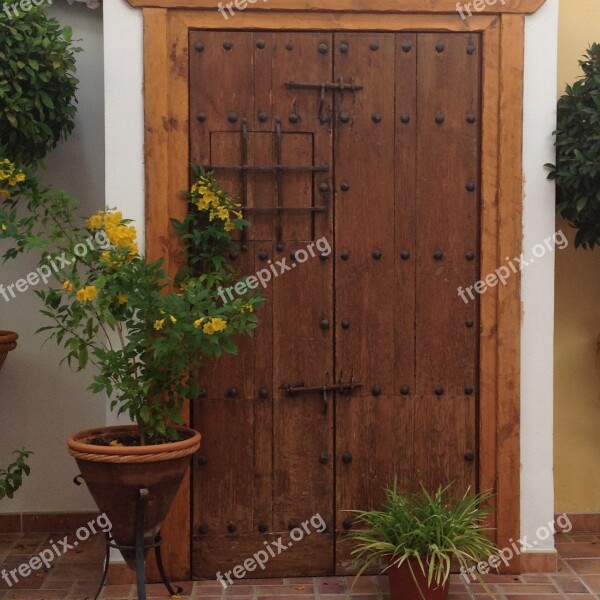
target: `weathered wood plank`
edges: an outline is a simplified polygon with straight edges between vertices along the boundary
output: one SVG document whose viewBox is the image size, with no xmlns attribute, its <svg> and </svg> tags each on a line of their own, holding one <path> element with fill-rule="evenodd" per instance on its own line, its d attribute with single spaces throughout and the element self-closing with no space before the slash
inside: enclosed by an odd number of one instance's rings
<svg viewBox="0 0 600 600">
<path fill-rule="evenodd" d="M 291 11 L 344 11 L 405 13 L 409 12 L 441 14 L 446 13 L 456 13 L 456 0 L 270 0 L 265 4 L 258 2 L 254 5 L 240 2 L 237 4 L 246 6 L 245 10 L 260 11 L 286 10 Z M 216 12 L 215 2 L 211 0 L 127 0 L 132 7 L 158 7 L 171 9 L 180 8 L 205 9 Z M 544 4 L 545 0 L 507 0 L 503 2 L 497 2 L 491 6 L 485 4 L 482 12 L 497 13 L 509 13 L 530 14 L 536 11 Z M 478 12 L 472 8 L 473 13 Z"/>
<path fill-rule="evenodd" d="M 502 507 L 497 520 L 498 544 L 502 547 L 508 545 L 510 538 L 517 539 L 520 531 L 520 362 L 521 317 L 520 276 L 516 275 L 508 280 L 506 285 L 498 288 L 498 410 L 497 414 L 498 474 L 498 504 Z M 503 91 L 499 109 L 499 166 L 500 170 L 499 183 L 498 245 L 500 259 L 519 256 L 522 250 L 522 215 L 523 193 L 522 156 L 524 42 L 524 16 L 507 16 L 502 19 L 500 87 Z M 519 556 L 511 561 L 510 572 L 519 572 Z"/>
</svg>

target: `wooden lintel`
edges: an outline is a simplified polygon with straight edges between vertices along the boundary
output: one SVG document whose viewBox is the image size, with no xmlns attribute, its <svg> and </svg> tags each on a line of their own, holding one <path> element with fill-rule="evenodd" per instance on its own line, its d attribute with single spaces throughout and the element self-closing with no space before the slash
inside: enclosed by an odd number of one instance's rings
<svg viewBox="0 0 600 600">
<path fill-rule="evenodd" d="M 457 0 L 253 0 L 224 0 L 224 5 L 230 2 L 235 9 L 255 12 L 278 11 L 302 11 L 311 12 L 328 11 L 332 12 L 413 13 L 436 14 L 457 14 L 457 5 L 464 8 L 464 14 L 483 15 L 508 13 L 513 14 L 533 14 L 544 4 L 545 0 L 465 0 L 457 3 Z M 216 12 L 217 6 L 215 0 L 125 0 L 133 7 L 144 8 L 195 9 Z"/>
</svg>

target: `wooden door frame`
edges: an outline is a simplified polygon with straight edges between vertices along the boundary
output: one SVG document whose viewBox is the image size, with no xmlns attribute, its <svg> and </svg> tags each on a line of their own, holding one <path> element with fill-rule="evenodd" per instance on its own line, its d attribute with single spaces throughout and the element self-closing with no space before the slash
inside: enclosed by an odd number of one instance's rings
<svg viewBox="0 0 600 600">
<path fill-rule="evenodd" d="M 483 36 L 482 59 L 481 275 L 492 273 L 509 258 L 520 256 L 522 249 L 522 175 L 524 31 L 525 15 L 535 12 L 546 0 L 500 0 L 463 22 L 456 12 L 456 0 L 277 0 L 259 1 L 225 21 L 213 0 L 127 0 L 131 6 L 143 8 L 144 34 L 145 176 L 146 192 L 146 247 L 149 258 L 164 257 L 166 268 L 173 274 L 180 265 L 181 255 L 177 240 L 170 230 L 170 218 L 183 218 L 186 207 L 180 192 L 188 187 L 189 143 L 189 68 L 188 29 L 343 31 L 347 30 L 477 32 Z M 490 288 L 480 297 L 480 377 L 479 478 L 481 489 L 494 489 L 497 510 L 495 514 L 496 540 L 501 548 L 520 537 L 520 350 L 521 316 L 520 276 L 513 276 L 504 286 Z M 191 527 L 191 489 L 188 475 L 162 532 L 166 540 L 166 567 L 174 579 L 190 578 L 191 544 L 181 542 Z M 508 571 L 520 573 L 519 557 L 514 558 Z"/>
</svg>

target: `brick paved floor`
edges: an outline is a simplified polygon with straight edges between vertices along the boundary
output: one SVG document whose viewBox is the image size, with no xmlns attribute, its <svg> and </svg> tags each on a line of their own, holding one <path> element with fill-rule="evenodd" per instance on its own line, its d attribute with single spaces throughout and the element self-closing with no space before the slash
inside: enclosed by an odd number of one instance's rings
<svg viewBox="0 0 600 600">
<path fill-rule="evenodd" d="M 559 557 L 559 573 L 513 576 L 489 576 L 489 585 L 497 600 L 600 600 L 600 534 L 562 534 L 556 538 Z M 258 580 L 244 580 L 224 591 L 218 581 L 182 582 L 184 589 L 180 600 L 203 598 L 216 600 L 387 600 L 387 577 L 363 577 L 351 588 L 353 578 L 301 578 Z M 60 557 L 50 568 L 37 571 L 9 586 L 0 578 L 0 600 L 92 600 L 100 577 L 104 549 L 103 538 L 97 536 Z M 63 538 L 64 534 L 0 534 L 0 568 L 11 571 L 53 542 Z M 483 600 L 488 597 L 480 585 L 467 585 L 458 576 L 452 575 L 450 600 Z M 114 585 L 105 587 L 101 597 L 105 599 L 136 600 L 135 585 Z M 168 594 L 162 585 L 148 585 L 148 600 L 169 599 Z"/>
</svg>

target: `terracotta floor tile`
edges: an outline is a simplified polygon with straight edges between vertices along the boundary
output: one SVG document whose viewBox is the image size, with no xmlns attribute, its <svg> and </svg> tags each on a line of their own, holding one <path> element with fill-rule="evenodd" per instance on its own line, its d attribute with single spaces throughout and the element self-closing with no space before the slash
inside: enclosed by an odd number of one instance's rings
<svg viewBox="0 0 600 600">
<path fill-rule="evenodd" d="M 519 576 L 522 582 L 529 583 L 550 583 L 549 576 L 544 574 L 525 574 L 520 576 Z"/>
<path fill-rule="evenodd" d="M 600 574 L 600 558 L 590 558 L 588 559 L 582 558 L 578 559 L 571 559 L 566 561 L 567 563 L 575 572 L 583 574 Z"/>
<path fill-rule="evenodd" d="M 256 600 L 290 600 L 293 598 L 298 599 L 302 598 L 306 598 L 302 596 L 297 596 L 269 594 L 256 595 Z M 250 599 L 253 597 L 249 596 L 245 597 Z"/>
<path fill-rule="evenodd" d="M 506 600 L 563 600 L 562 594 L 525 594 L 515 595 L 513 594 L 509 595 L 505 595 Z"/>
<path fill-rule="evenodd" d="M 327 578 L 320 578 L 316 580 L 316 585 L 317 591 L 321 594 L 333 594 L 348 593 L 351 585 L 351 577 L 349 582 L 346 578 L 337 578 L 329 577 Z"/>
<path fill-rule="evenodd" d="M 282 578 L 271 578 L 267 579 L 253 578 L 245 578 L 239 582 L 243 581 L 244 585 L 283 585 L 286 583 L 292 583 L 296 580 L 285 580 Z M 298 580 L 303 580 L 300 582 L 312 583 L 312 578 L 298 578 Z"/>
<path fill-rule="evenodd" d="M 257 595 L 262 596 L 269 594 L 270 595 L 308 595 L 306 594 L 314 595 L 314 588 L 313 584 L 295 584 L 297 585 L 281 586 L 256 586 Z M 229 596 L 229 589 L 228 594 Z"/>
<path fill-rule="evenodd" d="M 590 542 L 586 543 L 575 543 L 557 544 L 557 551 L 562 558 L 579 558 L 583 557 L 587 558 L 596 557 L 600 557 L 600 543 L 594 542 Z"/>
<path fill-rule="evenodd" d="M 590 591 L 600 593 L 600 575 L 583 575 L 581 578 L 584 584 L 588 587 Z"/>
<path fill-rule="evenodd" d="M 6 595 L 6 600 L 65 600 L 65 592 L 62 590 L 11 590 Z"/>
<path fill-rule="evenodd" d="M 213 600 L 217 599 L 221 599 L 225 597 L 223 592 L 216 589 L 194 589 L 190 597 L 195 599 L 198 598 L 209 598 Z"/>
<path fill-rule="evenodd" d="M 511 575 L 493 574 L 489 574 L 485 576 L 484 575 L 483 580 L 487 583 L 521 583 L 518 575 Z"/>
<path fill-rule="evenodd" d="M 134 586 L 128 585 L 108 585 L 110 586 L 105 586 L 100 596 L 101 599 L 113 599 L 130 598 L 135 591 Z"/>
<path fill-rule="evenodd" d="M 58 589 L 69 590 L 73 588 L 74 584 L 73 580 L 67 580 L 53 579 L 47 578 L 43 580 L 43 583 L 40 589 Z M 91 586 L 96 588 L 99 586 Z"/>
<path fill-rule="evenodd" d="M 155 583 L 153 584 L 146 584 L 146 590 L 147 596 L 159 596 L 161 595 L 169 597 L 170 595 L 167 590 L 163 583 Z M 182 588 L 182 591 L 178 594 L 182 596 L 190 596 L 192 591 L 193 586 L 193 582 L 173 582 L 172 587 L 176 589 L 178 588 Z M 119 586 L 107 586 L 110 587 L 121 587 Z M 127 586 L 121 586 L 124 587 L 129 587 Z"/>
<path fill-rule="evenodd" d="M 375 594 L 378 592 L 377 585 L 377 578 L 372 576 L 367 576 L 365 577 L 361 577 L 357 579 L 353 578 L 349 578 L 349 591 L 351 595 L 360 595 L 358 594 L 369 595 Z"/>
<path fill-rule="evenodd" d="M 243 597 L 248 596 L 252 597 L 254 590 L 254 586 L 250 585 L 246 585 L 241 583 L 237 583 L 227 587 L 226 592 L 226 598 L 239 598 Z M 264 588 L 268 588 L 265 585 Z"/>
<path fill-rule="evenodd" d="M 552 581 L 553 581 L 560 591 L 567 593 L 587 593 L 588 591 L 585 586 L 577 576 L 573 575 L 556 575 L 551 577 Z"/>
<path fill-rule="evenodd" d="M 537 584 L 522 583 L 518 584 L 499 584 L 496 588 L 500 593 L 509 594 L 548 594 L 559 593 L 560 590 L 553 584 Z"/>
</svg>

